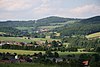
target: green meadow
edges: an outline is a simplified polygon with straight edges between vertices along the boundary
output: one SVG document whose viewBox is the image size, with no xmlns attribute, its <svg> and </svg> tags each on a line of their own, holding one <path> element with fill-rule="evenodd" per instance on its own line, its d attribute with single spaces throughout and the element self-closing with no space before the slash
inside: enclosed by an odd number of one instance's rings
<svg viewBox="0 0 100 67">
<path fill-rule="evenodd" d="M 37 51 L 25 50 L 17 50 L 5 49 L 0 49 L 0 51 L 1 53 L 6 52 L 4 53 L 8 52 L 11 53 L 15 53 L 23 55 L 23 54 L 28 55 L 28 54 L 33 55 L 31 54 L 42 52 L 44 55 L 45 51 Z M 76 55 L 83 54 L 94 54 L 96 52 L 64 52 L 58 51 L 58 52 L 60 56 L 70 55 L 69 54 L 71 55 L 74 54 Z M 57 51 L 53 51 L 53 52 L 57 52 Z"/>
<path fill-rule="evenodd" d="M 59 40 L 61 39 L 57 39 L 45 38 L 32 38 L 28 39 L 27 37 L 0 37 L 0 41 L 10 41 L 23 42 L 29 42 L 40 41 L 44 41 L 48 40 L 49 41 L 55 40 Z"/>
<path fill-rule="evenodd" d="M 4 63 L 0 63 L 0 67 L 60 67 L 57 65 L 46 64 L 34 63 L 10 63 L 8 64 Z"/>
</svg>

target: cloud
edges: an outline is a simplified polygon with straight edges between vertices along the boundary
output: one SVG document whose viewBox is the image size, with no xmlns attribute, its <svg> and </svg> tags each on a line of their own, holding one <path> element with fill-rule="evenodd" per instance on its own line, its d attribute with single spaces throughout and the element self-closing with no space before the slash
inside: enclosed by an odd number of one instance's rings
<svg viewBox="0 0 100 67">
<path fill-rule="evenodd" d="M 57 2 L 53 0 L 42 0 L 42 4 L 38 7 L 33 9 L 34 14 L 39 15 L 37 16 L 41 15 L 45 16 L 43 15 L 54 15 L 60 12 L 62 8 L 63 7 L 59 7 L 60 4 L 61 6 L 60 2 L 62 1 L 58 0 Z M 59 4 L 59 5 L 58 6 L 58 4 Z M 63 8 L 63 10 L 64 10 L 64 9 Z"/>
<path fill-rule="evenodd" d="M 89 13 L 94 14 L 100 14 L 100 6 L 94 5 L 85 5 L 83 6 L 77 7 L 73 9 L 70 10 L 70 14 L 71 12 L 72 14 L 77 16 L 81 16 L 85 14 L 91 14 Z"/>
<path fill-rule="evenodd" d="M 80 3 L 79 4 L 75 2 L 74 4 L 73 1 L 73 0 L 68 1 L 66 0 L 0 0 L 0 19 L 34 19 L 32 18 L 36 19 L 44 17 L 53 15 L 57 16 L 68 17 L 88 17 L 92 15 L 92 16 L 95 15 L 100 15 L 100 5 L 94 4 L 94 0 L 93 3 L 81 3 L 81 1 L 79 0 L 76 1 Z"/>
<path fill-rule="evenodd" d="M 36 7 L 40 4 L 40 0 L 0 0 L 0 8 L 3 10 L 14 11 L 19 10 L 23 10 L 31 8 L 35 8 Z"/>
</svg>

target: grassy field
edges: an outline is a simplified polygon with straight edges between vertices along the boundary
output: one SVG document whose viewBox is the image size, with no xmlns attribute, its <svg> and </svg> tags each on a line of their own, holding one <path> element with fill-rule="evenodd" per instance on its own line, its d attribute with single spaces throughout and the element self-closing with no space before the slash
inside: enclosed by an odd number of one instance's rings
<svg viewBox="0 0 100 67">
<path fill-rule="evenodd" d="M 94 33 L 86 36 L 87 38 L 91 38 L 100 37 L 100 32 L 96 32 L 98 33 Z"/>
<path fill-rule="evenodd" d="M 2 53 L 4 52 L 7 53 L 5 52 L 13 53 L 22 54 L 20 55 L 25 54 L 27 54 L 25 55 L 30 54 L 31 55 L 35 53 L 39 53 L 40 52 L 45 53 L 45 51 L 35 51 L 23 50 L 17 50 L 5 49 L 0 49 L 1 54 Z M 88 54 L 92 54 L 96 52 L 64 52 L 58 51 L 58 52 L 60 56 L 64 56 L 70 54 L 70 55 L 73 54 L 85 54 L 83 53 Z"/>
<path fill-rule="evenodd" d="M 46 64 L 34 63 L 10 63 L 8 64 L 4 63 L 0 63 L 0 67 L 60 67 L 58 65 L 54 65 Z"/>
<path fill-rule="evenodd" d="M 1 34 L 5 34 L 7 33 L 1 32 L 0 33 Z"/>
<path fill-rule="evenodd" d="M 35 38 L 27 39 L 27 37 L 0 37 L 0 41 L 10 41 L 23 42 L 29 42 L 40 41 L 44 41 L 48 40 L 49 41 L 55 40 L 59 40 L 61 39 L 56 39 L 44 38 Z M 25 38 L 26 38 L 26 39 L 25 40 Z"/>
<path fill-rule="evenodd" d="M 52 29 L 63 26 L 64 25 L 58 25 L 56 26 L 41 26 L 38 28 L 42 29 L 46 28 L 51 30 Z"/>
<path fill-rule="evenodd" d="M 16 29 L 23 30 L 28 30 L 34 28 L 32 27 L 16 27 Z"/>
<path fill-rule="evenodd" d="M 8 52 L 14 54 L 12 53 L 22 54 L 20 55 L 24 54 L 28 55 L 27 54 L 33 55 L 32 54 L 41 52 L 44 53 L 44 51 L 36 51 L 24 50 L 17 50 L 5 49 L 0 49 L 0 51 L 1 53 L 6 52 L 4 53 Z"/>
</svg>

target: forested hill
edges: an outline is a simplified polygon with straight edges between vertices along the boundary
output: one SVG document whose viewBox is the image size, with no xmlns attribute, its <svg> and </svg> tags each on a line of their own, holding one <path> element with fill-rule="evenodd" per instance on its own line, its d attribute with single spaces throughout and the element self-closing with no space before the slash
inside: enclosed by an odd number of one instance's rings
<svg viewBox="0 0 100 67">
<path fill-rule="evenodd" d="M 0 21 L 0 27 L 30 27 L 39 26 L 37 27 L 42 26 L 48 26 L 52 24 L 53 23 L 60 23 L 64 22 L 62 23 L 73 20 L 78 20 L 80 19 L 69 18 L 59 17 L 55 16 L 51 16 L 49 17 L 48 17 L 36 20 L 26 21 Z M 36 22 L 35 23 L 35 21 L 36 21 Z"/>
<path fill-rule="evenodd" d="M 48 17 L 36 20 L 37 23 L 35 23 L 35 20 L 27 21 L 0 21 L 0 27 L 27 27 L 40 26 L 47 26 L 48 25 L 49 27 L 50 23 L 62 23 L 74 20 L 80 20 L 80 23 L 86 24 L 87 23 L 100 23 L 100 16 L 97 16 L 86 19 L 81 19 L 67 18 L 54 16 L 49 16 L 51 17 Z"/>
<path fill-rule="evenodd" d="M 34 26 L 35 21 L 34 20 L 32 21 L 0 21 L 0 27 L 30 27 Z"/>
<path fill-rule="evenodd" d="M 100 16 L 94 16 L 96 17 L 88 18 L 89 19 L 84 19 L 82 20 L 77 23 L 75 23 L 69 26 L 67 25 L 63 27 L 56 28 L 55 30 L 61 33 L 62 36 L 77 35 L 87 35 L 93 33 L 100 32 Z"/>
<path fill-rule="evenodd" d="M 39 22 L 44 23 L 53 23 L 66 22 L 72 20 L 79 20 L 77 19 L 71 18 L 67 18 L 54 16 L 49 16 L 51 17 L 48 17 L 40 19 L 37 20 L 37 23 L 41 23 Z"/>
<path fill-rule="evenodd" d="M 96 17 L 87 18 L 89 19 L 84 19 L 79 22 L 83 23 L 89 23 L 93 24 L 96 23 L 100 23 L 100 16 L 94 16 Z"/>
</svg>

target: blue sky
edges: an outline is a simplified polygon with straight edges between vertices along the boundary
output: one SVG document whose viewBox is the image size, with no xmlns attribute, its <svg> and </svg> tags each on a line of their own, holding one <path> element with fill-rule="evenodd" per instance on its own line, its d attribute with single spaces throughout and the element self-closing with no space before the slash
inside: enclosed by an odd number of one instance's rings
<svg viewBox="0 0 100 67">
<path fill-rule="evenodd" d="M 94 16 L 99 15 L 100 15 L 100 0 L 0 0 L 0 20 L 28 20 L 37 19 L 50 16 L 58 16 L 72 18 L 85 18 Z"/>
</svg>

